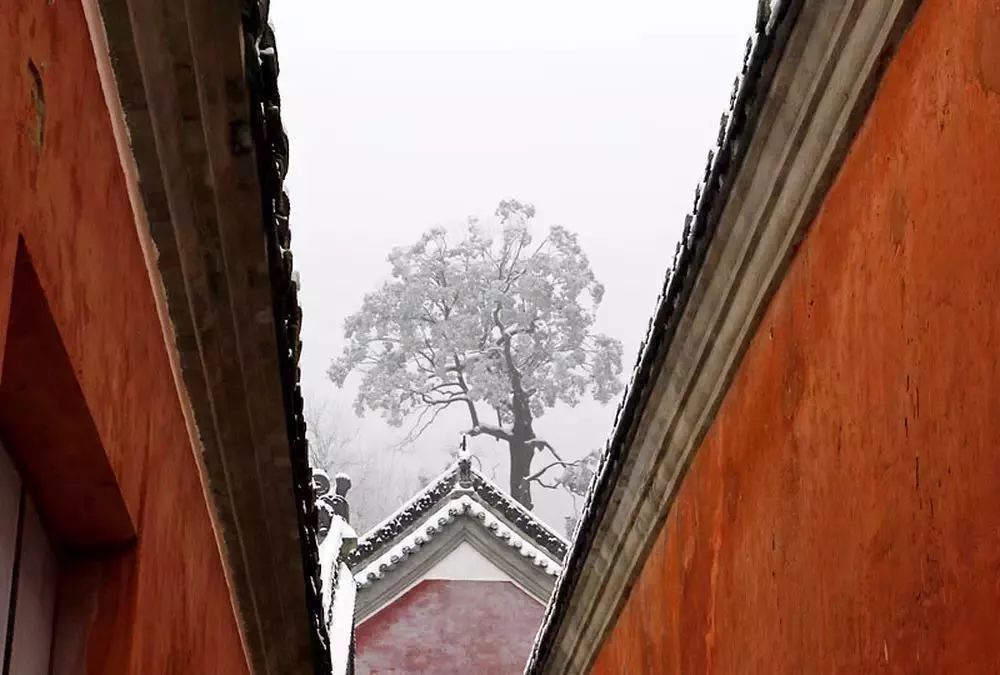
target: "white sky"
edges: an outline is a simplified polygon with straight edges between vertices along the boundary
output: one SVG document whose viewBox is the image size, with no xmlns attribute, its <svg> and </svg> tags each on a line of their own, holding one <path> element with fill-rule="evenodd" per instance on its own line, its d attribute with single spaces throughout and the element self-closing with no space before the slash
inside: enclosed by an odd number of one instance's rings
<svg viewBox="0 0 1000 675">
<path fill-rule="evenodd" d="M 384 259 L 392 247 L 411 243 L 433 224 L 457 225 L 470 215 L 489 217 L 499 200 L 511 197 L 536 204 L 539 226 L 559 223 L 578 233 L 598 278 L 607 288 L 597 327 L 624 342 L 626 372 L 630 371 L 666 269 L 739 69 L 757 5 L 756 0 L 506 0 L 502 3 L 473 0 L 271 0 L 281 71 L 282 114 L 291 142 L 289 177 L 295 265 L 302 279 L 303 335 L 302 379 L 307 402 L 326 404 L 343 421 L 353 426 L 352 390 L 337 391 L 324 375 L 330 359 L 342 350 L 342 322 L 389 273 Z M 584 404 L 573 410 L 556 410 L 540 420 L 535 429 L 571 457 L 603 444 L 611 429 L 615 405 Z M 455 414 L 404 454 L 395 452 L 390 461 L 437 468 L 468 421 Z M 359 441 L 379 453 L 399 434 L 371 415 L 360 421 Z M 538 513 L 560 529 L 568 501 L 535 488 Z M 473 449 L 483 454 L 488 468 L 501 460 L 501 447 L 478 439 Z M 506 484 L 503 465 L 497 477 Z"/>
</svg>

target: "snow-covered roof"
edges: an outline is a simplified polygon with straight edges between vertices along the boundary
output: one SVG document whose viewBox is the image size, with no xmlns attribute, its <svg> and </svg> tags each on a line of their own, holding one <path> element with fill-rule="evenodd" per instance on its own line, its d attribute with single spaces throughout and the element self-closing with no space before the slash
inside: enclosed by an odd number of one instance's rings
<svg viewBox="0 0 1000 675">
<path fill-rule="evenodd" d="M 488 479 L 472 469 L 469 457 L 462 457 L 459 462 L 444 471 L 398 510 L 363 536 L 347 560 L 356 582 L 358 591 L 357 621 L 362 622 L 417 583 L 439 562 L 447 558 L 457 547 L 470 545 L 537 601 L 545 603 L 561 570 L 568 542 Z"/>
<path fill-rule="evenodd" d="M 338 562 L 336 577 L 329 580 L 337 586 L 332 595 L 332 600 L 327 611 L 328 630 L 332 675 L 352 673 L 352 655 L 354 631 L 354 615 L 357 589 L 354 580 L 346 563 Z"/>
<path fill-rule="evenodd" d="M 329 528 L 319 546 L 319 554 L 321 570 L 321 595 L 324 612 L 333 675 L 344 675 L 349 672 L 354 628 L 354 613 L 356 594 L 354 579 L 348 566 L 342 560 L 345 548 L 351 546 L 356 538 L 353 528 L 339 515 L 333 515 Z"/>
<path fill-rule="evenodd" d="M 344 561 L 348 553 L 356 545 L 357 535 L 345 517 L 348 511 L 344 495 L 332 493 L 329 477 L 325 471 L 314 469 L 312 473 L 318 520 L 318 554 L 320 570 L 320 596 L 324 614 L 324 626 L 326 630 L 332 675 L 345 675 L 353 670 L 351 666 L 352 657 L 356 595 L 356 585 L 350 569 Z M 346 475 L 338 473 L 337 477 L 347 479 Z"/>
<path fill-rule="evenodd" d="M 392 545 L 383 549 L 380 554 L 355 572 L 357 587 L 362 589 L 382 578 L 386 573 L 404 561 L 449 526 L 464 516 L 468 517 L 482 525 L 484 529 L 536 566 L 554 577 L 561 572 L 561 561 L 554 558 L 545 550 L 535 546 L 493 514 L 489 509 L 466 494 L 460 494 L 444 503 L 409 534 L 401 538 Z"/>
<path fill-rule="evenodd" d="M 444 471 L 395 512 L 362 536 L 353 552 L 347 557 L 347 563 L 361 580 L 359 572 L 400 546 L 419 530 L 425 538 L 429 533 L 427 524 L 451 514 L 448 510 L 459 496 L 467 495 L 474 506 L 454 516 L 470 515 L 485 523 L 495 525 L 492 531 L 500 535 L 507 533 L 541 555 L 560 566 L 568 548 L 568 541 L 517 502 L 490 480 L 468 465 L 467 485 L 460 480 L 460 463 L 456 463 Z M 443 506 L 446 513 L 438 514 Z"/>
</svg>

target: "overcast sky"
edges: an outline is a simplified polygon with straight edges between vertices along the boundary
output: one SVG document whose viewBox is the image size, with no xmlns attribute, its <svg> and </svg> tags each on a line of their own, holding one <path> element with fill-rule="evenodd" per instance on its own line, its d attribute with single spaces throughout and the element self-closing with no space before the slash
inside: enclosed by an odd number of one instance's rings
<svg viewBox="0 0 1000 675">
<path fill-rule="evenodd" d="M 272 0 L 271 12 L 278 43 L 283 117 L 291 142 L 288 186 L 292 203 L 293 252 L 302 283 L 303 331 L 302 381 L 310 405 L 325 404 L 344 424 L 360 424 L 357 441 L 381 453 L 397 434 L 371 415 L 356 423 L 350 408 L 354 390 L 337 391 L 325 376 L 326 367 L 343 346 L 343 319 L 389 274 L 385 257 L 392 247 L 412 243 L 431 225 L 457 226 L 469 215 L 490 216 L 500 199 L 515 198 L 535 204 L 540 227 L 558 223 L 576 232 L 606 293 L 597 328 L 622 340 L 630 371 L 657 295 L 740 66 L 757 3 L 753 0 L 509 0 L 491 3 L 469 0 Z M 535 427 L 568 455 L 580 456 L 606 441 L 616 407 L 591 404 L 548 414 Z M 438 466 L 456 441 L 463 419 L 455 416 L 392 461 L 414 466 Z M 569 504 L 535 489 L 538 513 L 558 527 Z M 476 440 L 483 457 L 496 452 L 493 442 Z M 507 483 L 502 465 L 497 476 Z"/>
</svg>

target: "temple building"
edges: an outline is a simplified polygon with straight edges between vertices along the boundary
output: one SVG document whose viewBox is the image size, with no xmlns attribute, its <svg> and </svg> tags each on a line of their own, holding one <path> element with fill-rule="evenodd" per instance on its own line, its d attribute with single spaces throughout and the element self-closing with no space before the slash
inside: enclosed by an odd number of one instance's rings
<svg viewBox="0 0 1000 675">
<path fill-rule="evenodd" d="M 360 675 L 371 673 L 474 673 L 504 675 L 522 671 L 566 552 L 567 542 L 474 468 L 467 453 L 389 517 L 363 536 L 347 559 L 357 583 L 356 616 L 356 672 Z"/>
<path fill-rule="evenodd" d="M 0 484 L 0 672 L 18 675 L 206 673 L 276 675 L 388 672 L 553 673 L 1000 672 L 995 614 L 1000 602 L 1000 310 L 1000 3 L 996 0 L 760 0 L 757 23 L 672 262 L 647 334 L 572 546 L 477 471 L 467 454 L 363 538 L 351 529 L 347 478 L 309 470 L 298 371 L 301 321 L 284 179 L 290 153 L 281 122 L 277 51 L 264 0 L 7 0 L 0 12 Z"/>
<path fill-rule="evenodd" d="M 0 479 L 0 660 L 2 672 L 23 675 L 203 673 L 291 675 L 334 672 L 352 633 L 336 598 L 347 529 L 324 525 L 340 545 L 320 561 L 319 522 L 307 456 L 297 367 L 301 316 L 289 244 L 288 201 L 282 185 L 289 152 L 281 123 L 277 57 L 265 0 L 182 2 L 171 0 L 8 0 L 0 13 Z"/>
<path fill-rule="evenodd" d="M 527 671 L 533 673 L 1000 673 L 995 614 L 1000 602 L 1000 412 L 1000 4 L 994 0 L 762 0 L 757 25 L 655 313 Z"/>
</svg>

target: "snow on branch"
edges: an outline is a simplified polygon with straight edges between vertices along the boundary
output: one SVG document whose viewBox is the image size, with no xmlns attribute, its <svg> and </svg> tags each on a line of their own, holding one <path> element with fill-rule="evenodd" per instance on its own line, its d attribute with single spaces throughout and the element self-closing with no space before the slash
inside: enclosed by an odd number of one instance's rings
<svg viewBox="0 0 1000 675">
<path fill-rule="evenodd" d="M 507 199 L 496 208 L 499 232 L 471 221 L 464 237 L 453 237 L 440 227 L 427 232 L 414 244 L 394 249 L 388 258 L 392 278 L 365 296 L 361 308 L 345 321 L 346 346 L 341 356 L 332 362 L 327 375 L 340 387 L 352 372 L 360 376 L 355 412 L 377 411 L 392 426 L 402 426 L 407 419 L 417 418 L 406 439 L 411 441 L 437 421 L 440 410 L 457 405 L 468 410 L 471 436 L 485 435 L 507 442 L 519 474 L 510 481 L 516 499 L 530 509 L 530 464 L 535 453 L 548 448 L 559 462 L 563 460 L 549 443 L 534 437 L 534 421 L 556 405 L 574 406 L 587 397 L 606 404 L 622 389 L 622 350 L 619 341 L 595 331 L 596 313 L 605 295 L 575 234 L 560 226 L 551 226 L 539 241 L 532 234 L 534 206 Z M 485 424 L 478 407 L 496 412 L 496 425 Z"/>
</svg>

